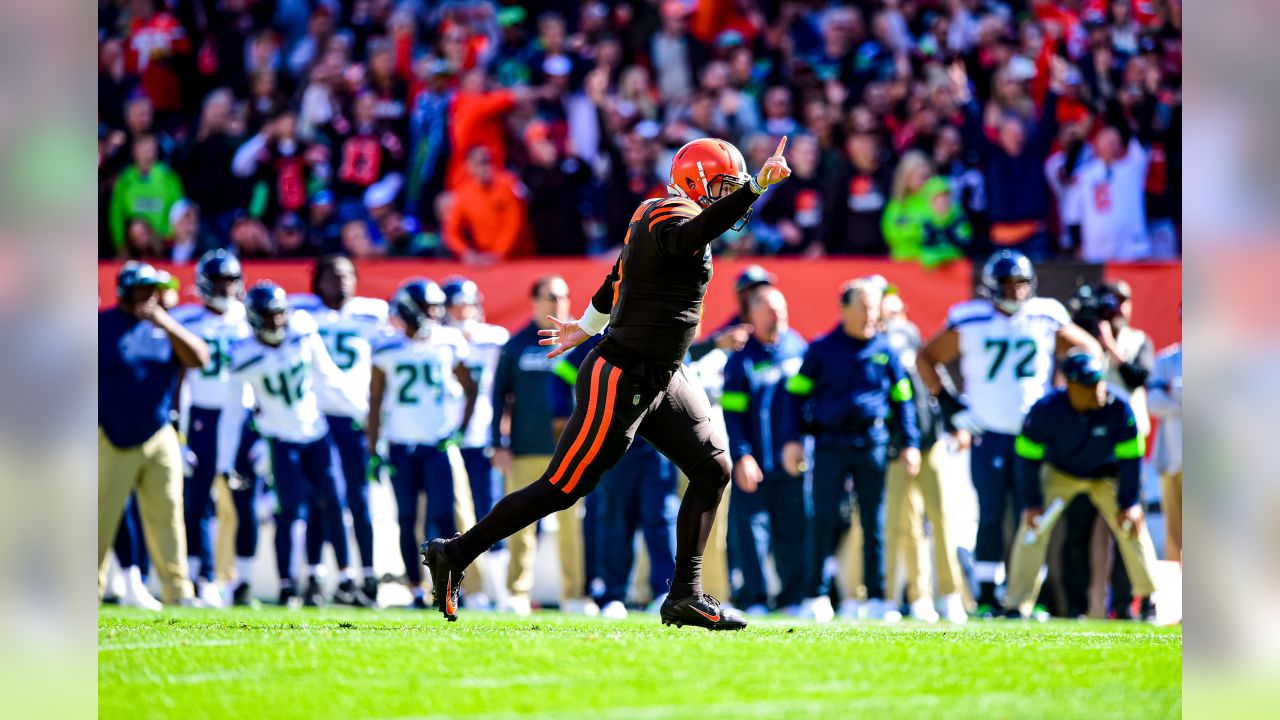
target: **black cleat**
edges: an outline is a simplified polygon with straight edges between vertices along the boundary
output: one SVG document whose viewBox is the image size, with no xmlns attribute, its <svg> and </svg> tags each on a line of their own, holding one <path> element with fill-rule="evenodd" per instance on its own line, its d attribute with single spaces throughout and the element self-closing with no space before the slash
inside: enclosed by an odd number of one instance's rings
<svg viewBox="0 0 1280 720">
<path fill-rule="evenodd" d="M 341 581 L 335 591 L 333 598 L 333 604 L 367 608 L 375 608 L 376 604 L 370 597 L 366 595 L 353 579 L 349 578 Z"/>
<path fill-rule="evenodd" d="M 295 584 L 291 581 L 286 581 L 281 583 L 281 588 L 279 596 L 278 605 L 282 607 L 296 607 L 299 600 L 297 590 Z"/>
<path fill-rule="evenodd" d="M 232 592 L 232 605 L 238 607 L 252 606 L 254 602 L 248 582 L 240 582 Z"/>
<path fill-rule="evenodd" d="M 448 621 L 456 621 L 459 602 L 459 590 L 465 574 L 463 569 L 457 567 L 449 560 L 445 551 L 447 540 L 440 538 L 422 544 L 420 550 L 424 564 L 428 569 L 430 574 L 435 604 Z"/>
<path fill-rule="evenodd" d="M 371 600 L 375 608 L 377 606 L 379 585 L 377 577 L 371 576 L 366 576 L 363 581 L 362 590 L 365 596 Z"/>
<path fill-rule="evenodd" d="M 741 630 L 746 628 L 747 622 L 744 616 L 735 610 L 723 608 L 718 600 L 706 594 L 688 596 L 677 600 L 669 596 L 662 604 L 660 614 L 663 625 L 674 625 L 679 628 L 688 625 L 715 631 L 724 630 Z"/>
<path fill-rule="evenodd" d="M 303 594 L 303 605 L 309 607 L 324 607 L 326 604 L 326 599 L 323 594 L 320 582 L 317 578 L 313 577 L 309 579 L 305 592 Z"/>
</svg>

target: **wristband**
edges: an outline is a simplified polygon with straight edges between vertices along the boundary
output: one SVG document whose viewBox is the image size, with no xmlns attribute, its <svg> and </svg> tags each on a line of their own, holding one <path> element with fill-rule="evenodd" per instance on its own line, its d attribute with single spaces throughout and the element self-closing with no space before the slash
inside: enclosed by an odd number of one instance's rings
<svg viewBox="0 0 1280 720">
<path fill-rule="evenodd" d="M 765 187 L 759 184 L 755 176 L 752 176 L 749 181 L 748 186 L 755 195 L 762 195 L 765 191 Z"/>
<path fill-rule="evenodd" d="M 587 332 L 591 335 L 596 335 L 600 333 L 608 323 L 610 316 L 595 309 L 593 303 L 588 303 L 588 306 L 582 317 L 578 321 L 578 326 Z"/>
</svg>

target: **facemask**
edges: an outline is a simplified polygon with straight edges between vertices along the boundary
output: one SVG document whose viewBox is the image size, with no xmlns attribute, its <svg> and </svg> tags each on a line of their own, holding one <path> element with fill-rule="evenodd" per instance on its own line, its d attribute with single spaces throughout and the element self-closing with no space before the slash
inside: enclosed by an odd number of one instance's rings
<svg viewBox="0 0 1280 720">
<path fill-rule="evenodd" d="M 257 332 L 258 337 L 264 342 L 275 345 L 282 343 L 285 338 L 286 331 L 283 327 L 279 329 L 271 330 L 262 329 Z"/>
<path fill-rule="evenodd" d="M 226 312 L 230 305 L 230 298 L 223 296 L 210 296 L 204 298 L 204 302 L 207 307 L 213 311 L 221 313 Z"/>
</svg>

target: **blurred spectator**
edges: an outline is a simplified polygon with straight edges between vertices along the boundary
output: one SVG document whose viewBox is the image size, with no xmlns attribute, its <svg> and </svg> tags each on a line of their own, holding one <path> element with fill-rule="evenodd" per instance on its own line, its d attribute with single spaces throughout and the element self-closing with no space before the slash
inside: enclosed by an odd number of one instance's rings
<svg viewBox="0 0 1280 720">
<path fill-rule="evenodd" d="M 325 255 L 339 253 L 341 246 L 341 227 L 336 218 L 336 210 L 332 192 L 326 189 L 318 191 L 311 195 L 308 206 L 307 243 L 319 249 L 320 254 Z"/>
<path fill-rule="evenodd" d="M 133 164 L 124 170 L 116 184 L 111 198 L 110 223 L 113 240 L 117 254 L 125 249 L 126 222 L 135 219 L 142 219 L 155 237 L 167 237 L 169 233 L 168 214 L 171 206 L 183 197 L 183 186 L 180 178 L 172 169 L 157 159 L 157 146 L 154 136 L 141 136 L 135 140 L 132 152 Z M 132 247 L 133 234 L 129 239 Z M 155 256 L 148 252 L 147 257 Z"/>
<path fill-rule="evenodd" d="M 339 219 L 347 220 L 362 216 L 361 205 L 365 191 L 372 185 L 388 175 L 401 169 L 404 158 L 404 150 L 399 138 L 375 116 L 377 97 L 367 90 L 358 94 L 353 101 L 350 120 L 344 115 L 337 115 L 330 123 L 325 133 L 331 149 L 333 167 L 332 174 Z"/>
<path fill-rule="evenodd" d="M 958 98 L 964 103 L 965 143 L 979 154 L 985 177 L 991 223 L 990 236 L 993 245 L 1018 250 L 1033 260 L 1044 260 L 1051 252 L 1047 225 L 1048 201 L 1043 169 L 1049 146 L 1056 136 L 1057 93 L 1049 92 L 1038 121 L 1028 127 L 1028 119 L 1020 114 L 1025 109 L 1018 95 L 996 95 L 987 110 L 997 112 L 998 121 L 994 143 L 987 135 L 978 101 L 972 97 L 967 77 L 960 65 L 953 65 L 951 70 Z M 998 82 L 1009 82 L 1004 78 L 998 78 Z"/>
<path fill-rule="evenodd" d="M 929 209 L 924 225 L 919 260 L 926 268 L 931 268 L 963 257 L 972 239 L 972 228 L 960 206 L 955 202 L 949 189 L 935 177 L 926 184 L 925 190 Z"/>
<path fill-rule="evenodd" d="M 935 176 L 928 158 L 922 151 L 914 150 L 904 155 L 894 175 L 892 195 L 883 215 L 882 228 L 892 260 L 919 260 L 929 267 L 941 260 L 959 256 L 958 250 L 950 252 L 952 238 L 938 230 L 950 227 L 958 210 L 950 202 L 950 189 L 944 180 Z M 926 225 L 931 223 L 935 226 L 934 239 L 941 244 L 929 250 L 929 257 L 925 256 Z M 947 212 L 940 216 L 935 209 L 935 197 L 937 206 Z M 945 200 L 936 196 L 945 195 Z"/>
<path fill-rule="evenodd" d="M 793 172 L 788 182 L 779 186 L 761 212 L 761 218 L 776 227 L 781 237 L 781 244 L 776 250 L 777 255 L 822 254 L 825 249 L 822 242 L 829 220 L 825 205 L 826 187 L 818 175 L 819 147 L 816 139 L 811 135 L 799 135 L 792 140 L 788 159 Z"/>
<path fill-rule="evenodd" d="M 343 253 L 354 259 L 363 259 L 379 254 L 371 239 L 366 222 L 362 220 L 350 220 L 342 224 L 340 234 L 341 249 Z"/>
<path fill-rule="evenodd" d="M 528 192 L 528 218 L 533 234 L 534 244 L 539 255 L 580 255 L 586 253 L 586 238 L 583 226 L 582 196 L 590 177 L 589 168 L 579 158 L 561 154 L 544 123 L 530 124 L 524 135 L 525 147 L 532 161 L 523 171 L 522 180 Z"/>
<path fill-rule="evenodd" d="M 1073 181 L 1077 186 L 1076 191 L 1068 194 L 1069 201 L 1078 203 L 1072 214 L 1080 220 L 1080 257 L 1089 262 L 1103 262 L 1143 258 L 1149 253 L 1146 222 L 1144 189 L 1147 175 L 1148 152 L 1133 137 L 1125 149 L 1119 130 L 1108 126 L 1099 132 L 1093 143 L 1094 157 L 1076 172 Z"/>
<path fill-rule="evenodd" d="M 178 150 L 175 159 L 175 168 L 183 177 L 188 197 L 198 205 L 209 222 L 214 233 L 223 238 L 227 236 L 235 211 L 243 206 L 248 198 L 243 181 L 238 180 L 232 171 L 233 161 L 243 129 L 242 123 L 235 115 L 233 94 L 228 88 L 219 88 L 205 97 L 196 131 Z"/>
<path fill-rule="evenodd" d="M 650 49 L 652 65 L 656 70 L 656 88 L 663 101 L 679 100 L 689 94 L 693 87 L 693 68 L 702 66 L 705 51 L 699 43 L 688 34 L 688 24 L 689 6 L 679 0 L 663 0 L 660 4 L 661 26 L 653 36 Z"/>
<path fill-rule="evenodd" d="M 492 153 L 486 146 L 472 148 L 467 154 L 467 179 L 460 183 L 453 195 L 452 204 L 444 222 L 443 239 L 450 252 L 456 257 L 470 263 L 486 263 L 527 253 L 530 242 L 526 191 L 513 174 L 503 168 L 496 168 Z"/>
<path fill-rule="evenodd" d="M 488 79 L 482 69 L 468 71 L 462 78 L 453 100 L 450 121 L 450 146 L 452 150 L 446 176 L 446 187 L 452 190 L 465 182 L 472 148 L 482 147 L 488 150 L 490 161 L 499 167 L 505 166 L 507 153 L 503 116 L 517 103 L 517 92 L 510 90 L 490 90 Z"/>
<path fill-rule="evenodd" d="M 872 133 L 856 132 L 846 142 L 846 151 L 849 164 L 839 188 L 844 220 L 829 236 L 827 248 L 830 254 L 880 255 L 887 251 L 882 228 L 882 220 L 892 184 L 892 167 L 884 163 L 877 138 Z"/>
<path fill-rule="evenodd" d="M 234 220 L 230 230 L 230 236 L 231 242 L 236 251 L 236 255 L 243 259 L 267 258 L 275 256 L 275 249 L 270 236 L 264 224 L 256 219 L 241 215 Z"/>
<path fill-rule="evenodd" d="M 184 264 L 192 262 L 206 253 L 221 246 L 217 238 L 202 225 L 200 217 L 200 208 L 188 199 L 180 199 L 171 206 L 168 216 L 168 220 L 171 233 L 166 244 L 166 258 L 177 264 Z"/>
<path fill-rule="evenodd" d="M 323 165 L 328 158 L 328 152 L 321 146 L 305 146 L 297 136 L 297 112 L 288 108 L 275 112 L 263 125 L 260 131 L 239 147 L 230 164 L 236 177 L 253 180 L 253 193 L 248 213 L 269 223 L 286 214 L 305 211 L 308 190 L 327 179 Z"/>
<path fill-rule="evenodd" d="M 961 135 L 958 128 L 949 125 L 940 128 L 935 140 L 931 158 L 938 175 L 946 180 L 951 189 L 953 198 L 969 221 L 973 231 L 973 241 L 967 249 L 967 254 L 973 257 L 984 257 L 990 254 L 986 242 L 986 212 L 987 204 L 984 178 L 981 172 L 966 161 Z"/>
<path fill-rule="evenodd" d="M 187 70 L 186 64 L 192 52 L 192 44 L 185 29 L 174 15 L 163 9 L 157 11 L 155 0 L 133 0 L 131 4 L 131 16 L 125 47 L 125 65 L 128 72 L 141 77 L 141 86 L 153 103 L 156 110 L 166 115 L 165 126 L 170 126 L 179 119 L 176 114 L 182 107 L 182 86 L 180 74 Z"/>
</svg>

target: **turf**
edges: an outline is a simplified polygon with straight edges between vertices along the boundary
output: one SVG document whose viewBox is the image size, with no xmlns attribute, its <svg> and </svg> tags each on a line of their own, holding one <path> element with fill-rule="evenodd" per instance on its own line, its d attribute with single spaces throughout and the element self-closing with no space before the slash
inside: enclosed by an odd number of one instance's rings
<svg viewBox="0 0 1280 720">
<path fill-rule="evenodd" d="M 817 625 L 768 618 L 737 634 L 661 627 L 654 616 L 636 615 L 625 621 L 592 620 L 547 613 L 525 618 L 473 613 L 450 625 L 433 612 L 339 610 L 169 611 L 159 615 L 106 607 L 99 614 L 98 653 L 100 717 L 511 718 L 601 719 L 710 718 L 1062 718 L 1181 717 L 1182 630 L 1125 623 L 1052 623 L 974 622 L 964 627 Z"/>
</svg>

